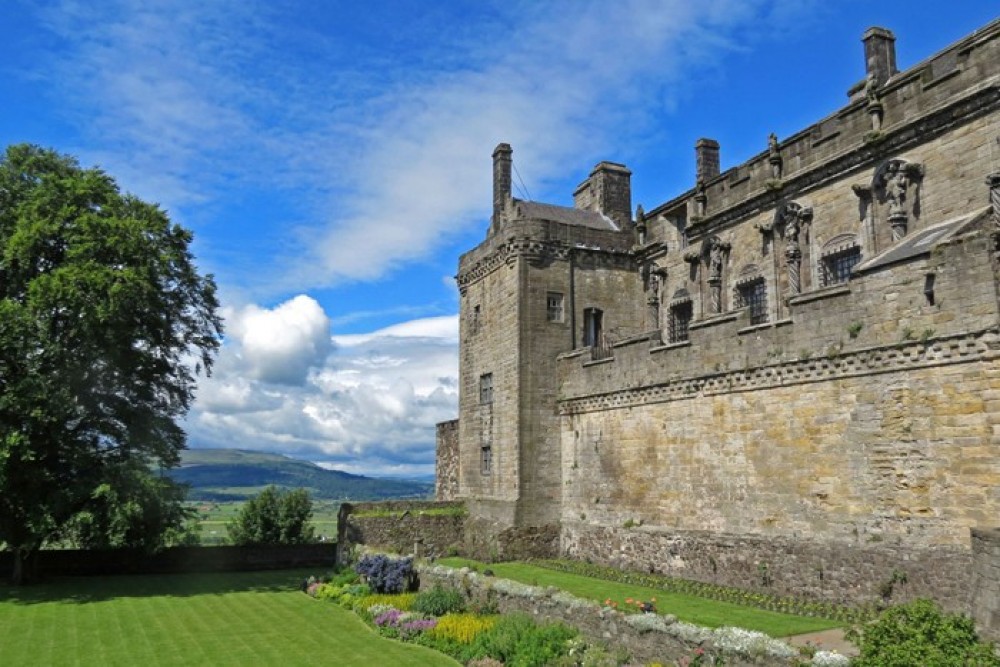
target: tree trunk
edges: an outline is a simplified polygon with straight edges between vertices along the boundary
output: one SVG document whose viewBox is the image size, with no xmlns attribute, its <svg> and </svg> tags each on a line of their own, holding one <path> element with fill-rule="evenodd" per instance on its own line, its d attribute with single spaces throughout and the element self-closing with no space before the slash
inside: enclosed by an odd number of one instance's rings
<svg viewBox="0 0 1000 667">
<path fill-rule="evenodd" d="M 27 577 L 26 572 L 33 550 L 31 547 L 20 546 L 14 548 L 13 555 L 13 571 L 11 577 L 11 583 L 16 586 L 24 584 Z"/>
</svg>

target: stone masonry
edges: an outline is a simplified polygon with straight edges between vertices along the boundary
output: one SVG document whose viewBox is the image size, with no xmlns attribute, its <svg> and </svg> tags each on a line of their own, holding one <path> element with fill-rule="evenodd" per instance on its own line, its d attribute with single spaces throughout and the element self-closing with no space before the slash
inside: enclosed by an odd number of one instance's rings
<svg viewBox="0 0 1000 667">
<path fill-rule="evenodd" d="M 502 143 L 494 153 L 494 213 L 486 240 L 460 258 L 457 280 L 461 293 L 459 421 L 440 428 L 438 497 L 464 500 L 481 542 L 495 535 L 545 536 L 537 551 L 678 576 L 850 603 L 931 595 L 951 609 L 973 613 L 986 635 L 1000 636 L 996 526 L 1000 510 L 1000 19 L 908 70 L 897 70 L 893 33 L 874 27 L 863 35 L 865 76 L 849 88 L 847 105 L 791 137 L 762 139 L 762 153 L 723 172 L 718 142 L 704 137 L 696 144 L 697 177 L 692 189 L 633 216 L 627 167 L 601 161 L 575 192 L 573 209 L 514 199 L 509 191 L 513 148 Z"/>
</svg>

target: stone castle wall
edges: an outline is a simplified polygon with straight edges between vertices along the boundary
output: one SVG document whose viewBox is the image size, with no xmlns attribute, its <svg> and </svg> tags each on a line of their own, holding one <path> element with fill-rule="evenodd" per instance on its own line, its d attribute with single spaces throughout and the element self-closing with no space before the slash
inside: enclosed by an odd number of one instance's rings
<svg viewBox="0 0 1000 667">
<path fill-rule="evenodd" d="M 851 603 L 932 595 L 952 610 L 972 610 L 991 633 L 1000 627 L 1000 594 L 987 582 L 1000 562 L 993 533 L 1000 511 L 1000 198 L 1000 19 L 905 72 L 896 72 L 890 32 L 877 30 L 865 34 L 868 81 L 851 86 L 848 105 L 789 138 L 771 138 L 766 152 L 719 174 L 719 144 L 707 138 L 697 142 L 698 182 L 693 189 L 637 216 L 631 229 L 603 231 L 581 213 L 533 203 L 498 213 L 486 242 L 461 258 L 462 324 L 458 491 L 483 546 L 516 529 L 521 552 L 530 527 L 549 551 L 554 528 L 561 554 L 618 566 Z M 628 185 L 625 168 L 614 164 L 616 211 L 604 210 L 596 194 L 603 162 L 577 192 L 577 206 L 619 220 Z M 604 314 L 601 340 L 584 344 L 584 314 L 595 307 Z M 483 372 L 495 373 L 492 404 L 482 405 L 476 385 Z M 555 292 L 566 297 L 566 320 L 547 317 L 547 298 Z M 484 475 L 479 454 L 485 441 L 493 445 L 492 471 Z"/>
</svg>

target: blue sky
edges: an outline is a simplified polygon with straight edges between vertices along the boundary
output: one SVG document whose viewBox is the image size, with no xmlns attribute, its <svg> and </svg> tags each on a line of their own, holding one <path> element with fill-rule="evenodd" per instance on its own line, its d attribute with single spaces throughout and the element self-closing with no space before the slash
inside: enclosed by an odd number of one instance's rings
<svg viewBox="0 0 1000 667">
<path fill-rule="evenodd" d="M 911 66 L 1000 15 L 1000 5 L 984 0 L 881 2 L 854 0 L 473 1 L 266 2 L 262 0 L 5 0 L 0 30 L 0 144 L 31 142 L 55 148 L 111 172 L 125 189 L 161 205 L 195 233 L 199 267 L 217 276 L 228 330 L 213 378 L 201 381 L 197 403 L 186 421 L 191 446 L 229 446 L 287 453 L 353 472 L 384 475 L 429 474 L 433 469 L 434 423 L 457 415 L 457 257 L 483 239 L 490 210 L 491 150 L 501 140 L 513 144 L 515 165 L 532 200 L 571 205 L 573 189 L 601 159 L 625 162 L 633 171 L 633 202 L 648 209 L 693 186 L 695 139 L 705 136 L 719 140 L 724 170 L 765 149 L 769 132 L 786 137 L 846 104 L 846 90 L 864 76 L 861 34 L 873 24 L 894 30 L 900 69 Z"/>
</svg>

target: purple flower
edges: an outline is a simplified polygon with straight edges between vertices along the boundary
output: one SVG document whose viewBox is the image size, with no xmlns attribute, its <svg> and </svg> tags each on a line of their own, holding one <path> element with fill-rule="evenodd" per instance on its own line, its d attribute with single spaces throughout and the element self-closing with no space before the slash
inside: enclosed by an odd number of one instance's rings
<svg viewBox="0 0 1000 667">
<path fill-rule="evenodd" d="M 402 612 L 396 609 L 392 609 L 375 618 L 375 625 L 382 627 L 398 627 Z"/>
</svg>

